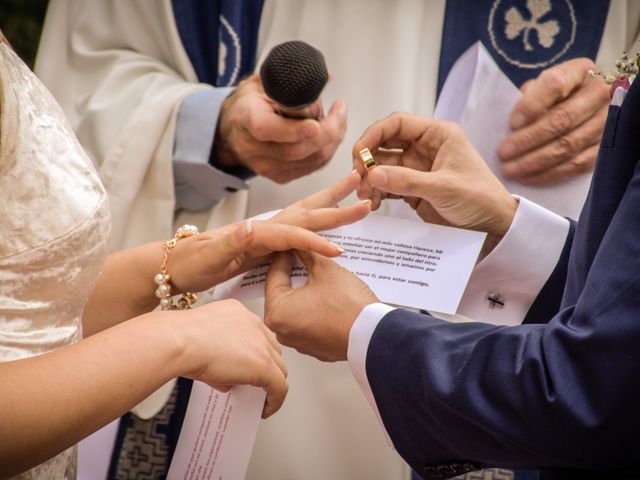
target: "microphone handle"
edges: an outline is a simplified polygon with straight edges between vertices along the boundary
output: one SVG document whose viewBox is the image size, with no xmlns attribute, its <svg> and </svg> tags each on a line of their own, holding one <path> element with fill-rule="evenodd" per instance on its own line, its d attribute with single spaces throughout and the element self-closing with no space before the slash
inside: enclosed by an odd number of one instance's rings
<svg viewBox="0 0 640 480">
<path fill-rule="evenodd" d="M 322 103 L 319 98 L 313 103 L 294 108 L 281 105 L 276 102 L 274 102 L 275 109 L 278 114 L 284 117 L 294 119 L 305 119 L 309 118 L 320 121 L 324 116 Z"/>
</svg>

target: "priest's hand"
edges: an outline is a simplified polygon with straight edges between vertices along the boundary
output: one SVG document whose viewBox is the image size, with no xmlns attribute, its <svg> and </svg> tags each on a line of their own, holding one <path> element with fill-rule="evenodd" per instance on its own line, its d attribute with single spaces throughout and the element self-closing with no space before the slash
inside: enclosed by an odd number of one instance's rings
<svg viewBox="0 0 640 480">
<path fill-rule="evenodd" d="M 332 260 L 313 253 L 299 251 L 297 254 L 307 269 L 308 279 L 306 284 L 294 290 L 291 286 L 290 274 L 294 263 L 293 252 L 278 253 L 268 272 L 266 284 L 265 313 L 265 323 L 277 336 L 278 341 L 284 345 L 292 347 L 302 353 L 313 356 L 322 361 L 335 361 L 346 360 L 350 329 L 359 314 L 367 305 L 378 302 L 377 298 L 364 282 Z"/>
<path fill-rule="evenodd" d="M 346 104 L 342 101 L 334 102 L 326 117 L 319 120 L 307 119 L 302 120 L 286 118 L 277 114 L 272 101 L 265 95 L 259 75 L 253 75 L 247 79 L 242 81 L 222 105 L 215 138 L 213 154 L 217 163 L 222 167 L 242 166 L 260 175 L 282 184 L 311 173 L 325 165 L 332 157 L 343 138 L 346 131 Z"/>
<path fill-rule="evenodd" d="M 501 170 L 504 176 L 525 184 L 538 185 L 565 179 L 593 170 L 610 100 L 608 86 L 599 78 L 592 78 L 587 71 L 598 68 L 589 58 L 576 58 L 545 70 L 535 79 L 528 81 L 522 86 L 523 96 L 514 108 L 509 120 L 512 131 L 499 145 L 498 153 L 502 161 Z"/>
</svg>

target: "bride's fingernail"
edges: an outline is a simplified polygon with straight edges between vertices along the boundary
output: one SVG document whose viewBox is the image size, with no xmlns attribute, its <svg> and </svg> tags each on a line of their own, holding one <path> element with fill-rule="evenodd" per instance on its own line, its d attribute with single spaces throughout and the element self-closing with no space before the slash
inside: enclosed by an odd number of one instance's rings
<svg viewBox="0 0 640 480">
<path fill-rule="evenodd" d="M 345 253 L 345 250 L 340 246 L 333 242 L 330 242 L 331 245 L 340 251 L 341 254 Z"/>
<path fill-rule="evenodd" d="M 244 224 L 238 229 L 238 238 L 241 240 L 245 238 L 251 234 L 253 228 L 251 219 L 249 219 L 242 223 Z"/>
</svg>

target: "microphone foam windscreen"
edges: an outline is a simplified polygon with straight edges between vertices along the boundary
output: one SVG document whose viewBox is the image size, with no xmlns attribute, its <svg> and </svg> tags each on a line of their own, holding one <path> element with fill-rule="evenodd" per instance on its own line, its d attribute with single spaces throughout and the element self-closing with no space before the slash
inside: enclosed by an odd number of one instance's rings
<svg viewBox="0 0 640 480">
<path fill-rule="evenodd" d="M 265 92 L 273 100 L 286 107 L 294 108 L 304 106 L 314 102 L 320 95 L 328 79 L 328 73 L 323 54 L 318 50 L 302 41 L 289 41 L 276 46 L 271 51 L 261 66 L 260 73 Z"/>
</svg>

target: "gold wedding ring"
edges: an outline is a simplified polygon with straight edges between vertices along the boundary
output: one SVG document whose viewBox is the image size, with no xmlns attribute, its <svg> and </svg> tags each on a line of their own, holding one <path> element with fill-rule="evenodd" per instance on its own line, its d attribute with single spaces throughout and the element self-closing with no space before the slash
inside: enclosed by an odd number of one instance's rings
<svg viewBox="0 0 640 480">
<path fill-rule="evenodd" d="M 367 171 L 370 171 L 377 166 L 373 157 L 369 149 L 365 147 L 366 148 L 362 148 L 359 152 L 359 155 Z"/>
</svg>

